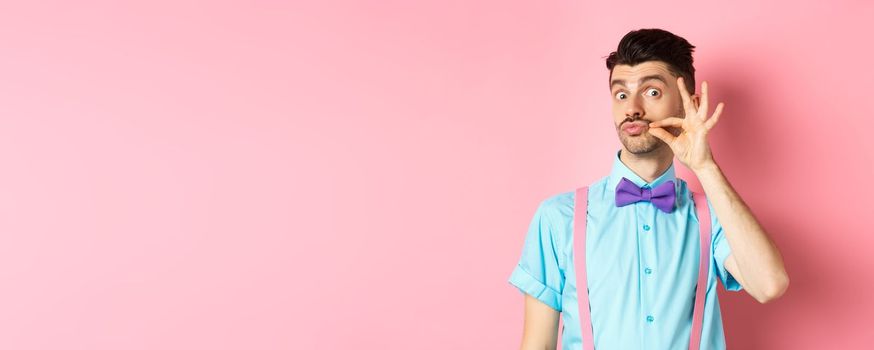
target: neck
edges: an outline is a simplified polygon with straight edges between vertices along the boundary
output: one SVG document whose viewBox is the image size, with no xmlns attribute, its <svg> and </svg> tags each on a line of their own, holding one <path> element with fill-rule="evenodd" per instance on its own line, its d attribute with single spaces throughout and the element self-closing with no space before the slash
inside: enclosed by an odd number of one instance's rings
<svg viewBox="0 0 874 350">
<path fill-rule="evenodd" d="M 632 154 L 623 148 L 620 153 L 620 160 L 631 170 L 647 182 L 652 182 L 666 171 L 672 165 L 674 153 L 667 147 L 660 147 L 652 151 L 644 154 Z"/>
</svg>

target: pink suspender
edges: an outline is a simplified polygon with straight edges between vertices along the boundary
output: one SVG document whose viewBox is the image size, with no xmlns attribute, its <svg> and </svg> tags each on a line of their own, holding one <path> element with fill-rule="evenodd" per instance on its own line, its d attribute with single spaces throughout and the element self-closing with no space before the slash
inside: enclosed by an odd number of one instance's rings
<svg viewBox="0 0 874 350">
<path fill-rule="evenodd" d="M 701 337 L 703 325 L 703 317 L 705 297 L 707 286 L 707 278 L 710 260 L 711 226 L 710 212 L 704 194 L 692 192 L 693 201 L 696 207 L 697 215 L 699 220 L 701 244 L 700 245 L 699 272 L 693 316 L 690 341 L 690 349 L 700 349 Z"/>
<path fill-rule="evenodd" d="M 579 314 L 583 346 L 587 350 L 594 350 L 594 342 L 593 329 L 591 321 L 589 297 L 587 284 L 586 255 L 586 223 L 588 203 L 588 187 L 577 188 L 575 196 L 573 239 L 574 244 L 573 251 L 576 274 Z"/>
<path fill-rule="evenodd" d="M 588 187 L 577 188 L 575 198 L 574 229 L 574 260 L 576 269 L 580 322 L 584 347 L 588 350 L 594 350 L 594 342 L 593 329 L 591 321 L 585 254 L 586 250 L 586 219 L 588 203 Z M 700 226 L 701 237 L 698 280 L 697 284 L 690 341 L 690 349 L 696 350 L 700 348 L 707 277 L 710 259 L 710 245 L 711 239 L 710 214 L 706 199 L 703 194 L 692 192 L 692 197 L 695 204 Z"/>
</svg>

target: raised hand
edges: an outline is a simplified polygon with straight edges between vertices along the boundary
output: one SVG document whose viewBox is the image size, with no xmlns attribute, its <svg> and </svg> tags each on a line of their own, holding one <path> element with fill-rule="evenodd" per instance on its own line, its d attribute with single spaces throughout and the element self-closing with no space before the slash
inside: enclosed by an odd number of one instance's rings
<svg viewBox="0 0 874 350">
<path fill-rule="evenodd" d="M 700 99 L 700 103 L 696 106 L 685 87 L 682 76 L 677 78 L 677 85 L 682 98 L 685 111 L 685 118 L 671 117 L 650 123 L 648 132 L 668 144 L 677 158 L 689 169 L 696 172 L 714 163 L 713 157 L 706 137 L 708 132 L 717 122 L 725 104 L 721 102 L 716 106 L 713 116 L 707 117 L 708 107 L 708 86 L 706 81 L 702 82 L 701 88 L 702 92 Z M 681 129 L 680 135 L 675 136 L 663 128 L 672 127 Z"/>
</svg>

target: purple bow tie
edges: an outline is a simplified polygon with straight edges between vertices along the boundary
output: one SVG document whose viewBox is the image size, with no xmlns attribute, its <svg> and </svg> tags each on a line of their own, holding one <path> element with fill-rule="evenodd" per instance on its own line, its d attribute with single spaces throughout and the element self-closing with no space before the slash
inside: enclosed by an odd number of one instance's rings
<svg viewBox="0 0 874 350">
<path fill-rule="evenodd" d="M 623 177 L 617 186 L 615 198 L 617 207 L 620 207 L 640 201 L 651 201 L 656 207 L 665 212 L 670 213 L 673 209 L 675 201 L 676 191 L 673 181 L 668 181 L 652 189 L 646 188 L 641 188 L 637 186 L 631 181 Z"/>
</svg>

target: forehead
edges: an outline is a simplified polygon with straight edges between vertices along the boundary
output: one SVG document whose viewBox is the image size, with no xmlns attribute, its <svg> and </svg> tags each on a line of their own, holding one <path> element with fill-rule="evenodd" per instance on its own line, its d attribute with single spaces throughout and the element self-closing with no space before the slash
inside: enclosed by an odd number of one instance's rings
<svg viewBox="0 0 874 350">
<path fill-rule="evenodd" d="M 623 64 L 614 66 L 611 78 L 611 82 L 619 80 L 623 81 L 628 85 L 636 84 L 641 78 L 649 76 L 661 76 L 668 84 L 675 83 L 676 78 L 673 76 L 666 63 L 659 61 L 648 61 L 632 66 Z"/>
</svg>

